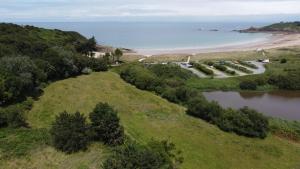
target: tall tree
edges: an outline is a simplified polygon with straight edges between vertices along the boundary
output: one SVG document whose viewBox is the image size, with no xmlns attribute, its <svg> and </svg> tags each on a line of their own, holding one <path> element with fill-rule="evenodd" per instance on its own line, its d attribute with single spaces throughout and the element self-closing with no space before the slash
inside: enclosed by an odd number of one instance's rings
<svg viewBox="0 0 300 169">
<path fill-rule="evenodd" d="M 122 49 L 121 51 L 118 47 L 114 52 L 114 54 L 116 57 L 116 61 L 120 61 L 120 57 L 121 58 L 123 54 Z"/>
</svg>

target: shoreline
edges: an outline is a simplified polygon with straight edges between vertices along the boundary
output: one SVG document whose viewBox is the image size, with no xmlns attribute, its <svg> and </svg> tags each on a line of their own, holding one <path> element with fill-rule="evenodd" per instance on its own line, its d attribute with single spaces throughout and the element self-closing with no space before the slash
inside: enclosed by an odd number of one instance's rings
<svg viewBox="0 0 300 169">
<path fill-rule="evenodd" d="M 277 33 L 271 33 L 268 37 L 253 41 L 241 43 L 223 45 L 212 47 L 200 47 L 190 48 L 158 49 L 147 49 L 133 50 L 137 52 L 136 53 L 136 54 L 148 56 L 170 54 L 191 54 L 193 55 L 203 53 L 225 52 L 244 51 L 249 51 L 261 49 L 269 49 L 285 47 L 299 46 L 300 44 L 300 33 L 287 33 L 279 32 Z"/>
</svg>

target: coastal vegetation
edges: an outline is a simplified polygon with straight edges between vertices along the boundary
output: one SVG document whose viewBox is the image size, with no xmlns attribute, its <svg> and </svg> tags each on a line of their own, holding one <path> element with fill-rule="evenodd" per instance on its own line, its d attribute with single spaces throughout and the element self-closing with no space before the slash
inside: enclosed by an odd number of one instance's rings
<svg viewBox="0 0 300 169">
<path fill-rule="evenodd" d="M 295 33 L 299 33 L 300 31 L 300 22 L 296 21 L 297 22 L 282 22 L 266 26 L 260 28 L 256 28 L 252 27 L 248 29 L 244 30 L 240 30 L 240 32 L 258 32 L 284 32 Z"/>
<path fill-rule="evenodd" d="M 55 116 L 64 111 L 71 112 L 79 111 L 87 117 L 99 102 L 107 103 L 115 108 L 118 112 L 120 119 L 120 124 L 124 127 L 125 133 L 139 144 L 147 146 L 151 139 L 160 141 L 168 139 L 175 144 L 177 149 L 182 151 L 181 156 L 185 159 L 180 167 L 185 169 L 202 167 L 207 169 L 222 168 L 273 168 L 279 169 L 292 168 L 298 165 L 299 159 L 299 149 L 297 144 L 285 139 L 279 138 L 271 133 L 264 139 L 258 139 L 239 136 L 235 134 L 224 132 L 213 125 L 185 114 L 186 108 L 169 102 L 150 92 L 140 90 L 125 82 L 115 73 L 109 71 L 107 72 L 100 72 L 59 81 L 51 84 L 44 89 L 44 93 L 39 99 L 34 102 L 32 110 L 27 113 L 27 120 L 33 131 L 25 137 L 24 136 L 12 131 L 6 134 L 1 140 L 17 144 L 13 141 L 16 137 L 20 141 L 27 138 L 32 135 L 34 130 L 39 130 L 44 135 L 51 125 L 55 120 Z M 44 144 L 43 140 L 48 138 L 36 135 L 36 137 L 25 141 L 31 143 L 34 138 L 35 142 L 30 145 L 25 153 L 17 158 L 10 156 L 9 158 L 0 160 L 1 166 L 6 166 L 6 168 L 16 168 L 15 164 L 21 165 L 25 168 L 35 167 L 40 168 L 66 168 L 93 167 L 98 168 L 114 152 L 110 147 L 99 142 L 93 142 L 86 151 L 82 151 L 68 155 L 55 150 L 48 144 Z M 223 160 L 218 160 L 221 153 Z"/>
<path fill-rule="evenodd" d="M 24 100 L 25 100 L 27 96 L 33 96 L 39 93 L 44 86 L 49 82 L 82 74 L 87 68 L 97 71 L 104 71 L 108 69 L 108 67 L 104 60 L 88 57 L 95 48 L 96 43 L 94 38 L 87 39 L 75 32 L 66 32 L 58 30 L 50 30 L 38 28 L 30 26 L 20 26 L 12 24 L 1 23 L 0 28 L 1 33 L 0 38 L 0 105 L 6 105 Z"/>
<path fill-rule="evenodd" d="M 103 169 L 130 169 L 134 168 L 147 169 L 169 168 L 172 169 L 178 168 L 183 161 L 183 157 L 180 156 L 180 151 L 176 151 L 175 145 L 167 141 L 158 141 L 152 140 L 146 145 L 140 145 L 132 141 L 124 146 L 119 147 L 115 148 L 113 153 L 103 164 Z"/>
<path fill-rule="evenodd" d="M 218 103 L 206 101 L 201 92 L 210 88 L 214 89 L 226 87 L 235 89 L 254 90 L 253 85 L 258 89 L 265 87 L 277 89 L 282 88 L 292 90 L 299 89 L 299 68 L 298 55 L 285 55 L 272 61 L 265 74 L 223 79 L 203 79 L 199 78 L 191 72 L 182 68 L 176 64 L 154 64 L 126 63 L 108 70 L 110 64 L 120 61 L 123 54 L 119 49 L 98 59 L 92 57 L 96 43 L 94 38 L 87 39 L 76 33 L 42 29 L 33 27 L 2 24 L 0 28 L 4 30 L 5 34 L 0 36 L 1 85 L 0 90 L 1 101 L 0 116 L 0 165 L 9 168 L 110 168 L 114 169 L 133 168 L 149 169 L 164 168 L 246 168 L 296 168 L 299 164 L 299 123 L 266 117 L 260 113 L 246 107 L 236 110 L 222 108 Z M 194 63 L 200 71 L 209 73 L 209 69 L 199 63 Z M 44 45 L 37 51 L 35 42 L 39 42 Z M 29 46 L 15 48 L 15 47 L 23 42 Z M 207 61 L 208 65 L 215 66 L 216 61 Z M 226 66 L 217 64 L 226 68 L 225 72 L 229 73 Z M 7 42 L 9 38 L 13 39 L 12 43 Z M 286 63 L 282 63 L 282 58 L 286 59 Z M 217 84 L 208 87 L 212 82 Z"/>
<path fill-rule="evenodd" d="M 158 94 L 172 102 L 179 103 L 187 106 L 187 114 L 200 118 L 218 126 L 222 130 L 230 132 L 234 132 L 241 135 L 252 137 L 257 137 L 264 138 L 267 136 L 268 128 L 268 122 L 267 118 L 253 110 L 246 108 L 241 109 L 237 111 L 230 109 L 226 110 L 222 108 L 217 103 L 213 102 L 211 103 L 206 101 L 198 90 L 193 89 L 186 86 L 184 82 L 181 83 L 181 85 L 174 89 L 171 88 L 175 86 L 167 86 L 171 84 L 169 84 L 164 82 L 165 78 L 169 77 L 168 81 L 172 80 L 173 82 L 179 79 L 184 80 L 182 75 L 184 70 L 179 71 L 181 68 L 175 65 L 158 65 L 152 66 L 134 65 L 130 65 L 122 69 L 120 73 L 121 77 L 126 81 L 136 86 L 141 89 L 145 90 L 154 91 Z M 160 74 L 156 74 L 151 71 L 156 69 L 157 72 L 161 72 Z M 155 82 L 149 86 L 145 87 L 150 81 Z M 169 70 L 165 75 L 165 71 L 157 71 L 158 70 Z M 147 76 L 139 76 L 142 74 L 150 74 Z M 141 84 L 142 81 L 146 84 Z M 137 72 L 133 70 L 139 70 Z"/>
</svg>

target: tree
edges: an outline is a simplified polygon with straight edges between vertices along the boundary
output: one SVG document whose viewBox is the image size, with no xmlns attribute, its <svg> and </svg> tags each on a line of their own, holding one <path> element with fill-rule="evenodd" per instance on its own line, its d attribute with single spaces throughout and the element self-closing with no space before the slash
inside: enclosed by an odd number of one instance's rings
<svg viewBox="0 0 300 169">
<path fill-rule="evenodd" d="M 116 148 L 113 154 L 104 162 L 103 167 L 105 169 L 174 169 L 178 168 L 183 161 L 183 159 L 180 154 L 182 152 L 178 151 L 177 152 L 174 144 L 167 141 L 158 141 L 152 140 L 146 145 L 140 145 L 134 142 L 131 142 L 125 145 Z"/>
<path fill-rule="evenodd" d="M 114 54 L 116 57 L 116 61 L 120 61 L 120 58 L 123 54 L 122 49 L 121 51 L 118 47 L 114 52 Z"/>
<path fill-rule="evenodd" d="M 97 43 L 95 38 L 93 35 L 93 37 L 89 39 L 85 42 L 77 44 L 76 48 L 78 52 L 79 52 L 86 55 L 91 55 L 91 52 L 96 51 L 96 47 Z"/>
<path fill-rule="evenodd" d="M 108 66 L 105 60 L 104 59 L 94 58 L 90 58 L 89 63 L 91 69 L 97 72 L 100 71 L 106 71 L 108 70 Z"/>
<path fill-rule="evenodd" d="M 86 119 L 83 115 L 78 112 L 74 114 L 70 114 L 65 111 L 56 116 L 55 122 L 54 122 L 50 131 L 51 135 L 52 135 L 53 143 L 54 147 L 59 150 L 64 152 L 69 153 L 77 152 L 81 150 L 86 150 L 89 142 L 89 138 L 87 133 L 88 129 L 88 127 L 86 123 Z"/>
<path fill-rule="evenodd" d="M 117 111 L 114 110 L 111 106 L 106 103 L 98 103 L 94 109 L 90 114 L 91 126 L 94 132 L 94 139 L 103 141 L 105 144 L 112 145 L 119 145 L 123 143 L 124 141 L 124 131 L 123 127 L 119 124 L 119 119 L 117 115 Z"/>
</svg>

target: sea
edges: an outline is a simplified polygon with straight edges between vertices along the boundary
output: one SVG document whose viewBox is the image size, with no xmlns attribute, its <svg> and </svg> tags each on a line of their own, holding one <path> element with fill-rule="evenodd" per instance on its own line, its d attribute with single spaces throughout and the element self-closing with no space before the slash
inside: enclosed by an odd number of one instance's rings
<svg viewBox="0 0 300 169">
<path fill-rule="evenodd" d="M 259 27 L 270 24 L 261 22 L 257 23 L 247 22 L 174 22 L 23 22 L 17 24 L 27 25 L 31 25 L 39 27 L 64 30 L 67 31 L 76 31 L 89 38 L 94 36 L 99 44 L 116 47 L 120 47 L 139 50 L 147 50 L 156 49 L 160 50 L 167 49 L 182 49 L 205 48 L 219 47 L 225 45 L 250 43 L 264 40 L 271 35 L 263 33 L 240 33 L 233 30 L 245 29 L 252 26 Z"/>
</svg>

